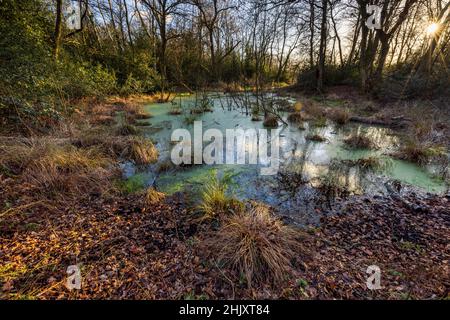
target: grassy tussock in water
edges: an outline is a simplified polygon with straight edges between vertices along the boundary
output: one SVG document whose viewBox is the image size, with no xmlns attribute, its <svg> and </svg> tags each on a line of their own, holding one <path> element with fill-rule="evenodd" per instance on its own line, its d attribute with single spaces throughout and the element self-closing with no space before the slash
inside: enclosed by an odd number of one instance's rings
<svg viewBox="0 0 450 320">
<path fill-rule="evenodd" d="M 344 139 L 344 142 L 347 147 L 354 149 L 377 149 L 377 147 L 375 143 L 367 136 L 363 134 L 357 133 L 355 133 Z"/>
<path fill-rule="evenodd" d="M 307 140 L 315 142 L 326 142 L 327 140 L 326 138 L 318 134 L 309 134 L 304 138 Z"/>
<path fill-rule="evenodd" d="M 265 119 L 263 123 L 263 126 L 269 128 L 277 128 L 278 126 L 278 121 L 277 117 L 276 117 L 272 115 L 268 115 Z"/>
<path fill-rule="evenodd" d="M 299 112 L 293 112 L 295 113 L 291 113 L 288 117 L 287 120 L 292 123 L 301 123 L 303 121 L 303 117 L 301 113 Z"/>
<path fill-rule="evenodd" d="M 373 156 L 369 156 L 369 157 L 359 159 L 355 161 L 356 165 L 363 170 L 370 171 L 377 171 L 384 170 L 388 168 L 392 165 L 392 160 L 391 162 L 389 158 Z"/>
<path fill-rule="evenodd" d="M 171 107 L 168 113 L 170 115 L 181 115 L 183 112 L 182 108 L 180 106 L 176 105 Z"/>
<path fill-rule="evenodd" d="M 219 219 L 223 216 L 229 214 L 242 211 L 244 207 L 243 203 L 231 196 L 227 196 L 227 192 L 231 181 L 231 176 L 226 176 L 220 179 L 218 178 L 216 173 L 212 172 L 210 176 L 209 182 L 206 183 L 201 194 L 201 202 L 198 208 L 203 215 L 203 218 L 207 220 L 215 219 Z"/>
<path fill-rule="evenodd" d="M 421 165 L 425 165 L 435 160 L 447 158 L 446 149 L 445 147 L 434 145 L 431 143 L 421 143 L 417 141 L 410 139 L 403 143 L 399 151 L 395 155 L 397 158 L 408 161 L 416 163 Z"/>
<path fill-rule="evenodd" d="M 327 121 L 326 117 L 322 116 L 321 116 L 317 118 L 312 122 L 312 126 L 319 128 L 322 128 L 327 126 Z"/>
</svg>

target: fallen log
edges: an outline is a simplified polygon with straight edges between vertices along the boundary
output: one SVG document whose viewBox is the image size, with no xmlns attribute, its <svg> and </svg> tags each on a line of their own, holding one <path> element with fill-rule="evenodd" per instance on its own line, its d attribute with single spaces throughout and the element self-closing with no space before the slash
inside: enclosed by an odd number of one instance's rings
<svg viewBox="0 0 450 320">
<path fill-rule="evenodd" d="M 356 122 L 361 123 L 373 125 L 390 126 L 400 127 L 401 126 L 406 126 L 408 122 L 412 121 L 403 117 L 394 117 L 389 120 L 385 120 L 370 118 L 361 117 L 357 116 L 353 116 L 348 119 L 352 122 Z"/>
</svg>

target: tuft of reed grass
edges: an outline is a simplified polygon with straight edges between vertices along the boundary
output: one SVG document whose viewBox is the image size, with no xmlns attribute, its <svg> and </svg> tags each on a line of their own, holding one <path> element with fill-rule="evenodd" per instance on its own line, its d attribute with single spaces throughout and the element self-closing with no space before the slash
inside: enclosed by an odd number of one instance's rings
<svg viewBox="0 0 450 320">
<path fill-rule="evenodd" d="M 287 120 L 292 123 L 298 123 L 296 124 L 302 123 L 303 119 L 304 121 L 302 114 L 299 112 L 295 112 L 290 114 L 289 115 L 287 119 Z"/>
<path fill-rule="evenodd" d="M 344 139 L 344 142 L 347 147 L 354 149 L 376 149 L 377 147 L 373 141 L 367 136 L 363 134 L 359 133 L 355 133 Z"/>
<path fill-rule="evenodd" d="M 104 115 L 113 116 L 115 109 L 113 106 L 103 103 L 97 103 L 99 104 L 95 104 L 89 111 L 89 107 L 87 107 L 88 111 L 94 115 Z"/>
<path fill-rule="evenodd" d="M 122 159 L 131 161 L 138 165 L 143 165 L 152 164 L 157 161 L 159 154 L 153 142 L 143 137 L 130 135 L 114 137 L 109 135 L 107 131 L 94 129 L 90 131 L 85 131 L 71 141 L 74 146 L 86 148 L 93 147 L 100 149 L 103 153 L 108 155 L 113 158 L 117 157 Z"/>
<path fill-rule="evenodd" d="M 177 105 L 176 106 L 172 106 L 169 111 L 168 114 L 171 115 L 181 115 L 183 112 L 181 107 Z"/>
<path fill-rule="evenodd" d="M 134 119 L 137 120 L 145 120 L 149 119 L 153 117 L 153 115 L 147 112 L 139 112 L 134 115 Z"/>
<path fill-rule="evenodd" d="M 285 225 L 281 221 L 270 214 L 269 210 L 266 206 L 258 205 L 246 212 L 240 212 L 229 217 L 216 233 L 206 243 L 218 264 L 229 269 L 236 277 L 243 276 L 249 289 L 264 283 L 277 284 L 289 277 L 292 270 L 292 261 L 298 254 L 298 249 L 301 248 L 299 240 L 299 233 L 294 229 Z"/>
<path fill-rule="evenodd" d="M 242 211 L 244 208 L 244 204 L 233 197 L 226 195 L 229 188 L 230 180 L 226 177 L 221 179 L 217 178 L 217 173 L 213 172 L 210 179 L 205 185 L 201 194 L 201 202 L 198 208 L 203 215 L 203 219 L 208 220 L 219 219 L 225 215 Z"/>
<path fill-rule="evenodd" d="M 335 122 L 340 125 L 344 125 L 348 123 L 350 120 L 350 114 L 348 110 L 339 108 L 332 111 L 329 116 Z"/>
<path fill-rule="evenodd" d="M 127 102 L 128 103 L 123 103 L 119 106 L 122 111 L 124 111 L 128 114 L 132 115 L 145 114 L 144 108 L 142 104 L 133 103 Z"/>
<path fill-rule="evenodd" d="M 125 148 L 124 152 L 127 158 L 133 161 L 137 165 L 146 165 L 156 163 L 158 159 L 159 153 L 154 144 L 150 140 L 140 137 L 136 137 L 130 141 L 129 140 L 130 145 Z"/>
<path fill-rule="evenodd" d="M 313 120 L 312 126 L 320 128 L 328 126 L 327 125 L 327 120 L 325 116 L 320 116 Z"/>
<path fill-rule="evenodd" d="M 259 109 L 257 106 L 253 106 L 251 111 L 251 115 L 252 115 L 251 121 L 258 122 L 256 121 L 261 121 L 261 119 Z"/>
<path fill-rule="evenodd" d="M 368 156 L 370 157 L 362 158 L 356 160 L 356 165 L 360 168 L 364 170 L 370 171 L 374 171 L 381 170 L 387 167 L 388 165 L 387 160 L 383 161 L 384 160 L 379 157 L 373 156 Z"/>
<path fill-rule="evenodd" d="M 116 135 L 124 136 L 137 135 L 138 135 L 142 132 L 137 127 L 128 123 L 126 123 L 119 125 L 116 129 Z"/>
<path fill-rule="evenodd" d="M 37 189 L 41 191 L 62 192 L 60 193 L 69 194 L 92 192 L 100 193 L 109 187 L 109 180 L 115 176 L 114 161 L 105 155 L 100 149 L 95 147 L 87 148 L 78 148 L 69 144 L 58 143 L 58 141 L 53 139 L 39 138 L 41 139 L 29 139 L 22 141 L 16 141 L 9 146 L 1 145 L 2 154 L 0 157 L 0 166 L 17 175 L 24 181 L 29 183 Z"/>
<path fill-rule="evenodd" d="M 285 99 L 278 99 L 274 101 L 274 105 L 276 106 L 279 111 L 291 112 L 294 111 L 294 106 L 289 100 Z"/>
<path fill-rule="evenodd" d="M 372 155 L 367 157 L 361 158 L 354 160 L 342 160 L 340 161 L 342 165 L 346 165 L 350 167 L 357 167 L 364 171 L 378 171 L 386 169 L 392 166 L 392 162 L 390 158 L 382 156 L 376 155 Z"/>
<path fill-rule="evenodd" d="M 303 105 L 303 110 L 311 116 L 315 118 L 322 118 L 326 116 L 326 112 L 325 108 L 321 106 L 316 102 L 312 101 L 307 101 L 309 102 Z"/>
<path fill-rule="evenodd" d="M 91 117 L 90 123 L 94 125 L 104 125 L 104 126 L 108 125 L 112 125 L 115 123 L 115 119 L 112 116 L 108 115 L 103 115 L 99 114 L 101 115 L 95 115 Z"/>
<path fill-rule="evenodd" d="M 436 145 L 429 143 L 422 143 L 418 141 L 411 139 L 407 139 L 401 146 L 398 152 L 394 155 L 398 158 L 402 160 L 409 161 L 421 165 L 425 165 L 435 160 L 440 159 L 446 159 L 447 155 L 446 148 L 442 146 Z"/>
<path fill-rule="evenodd" d="M 145 193 L 145 198 L 144 196 L 145 201 L 145 205 L 150 206 L 160 203 L 165 200 L 166 195 L 163 193 L 158 191 L 152 187 L 150 189 L 149 187 Z"/>
<path fill-rule="evenodd" d="M 315 142 L 326 142 L 327 140 L 326 138 L 318 134 L 309 134 L 304 138 L 307 140 Z"/>
<path fill-rule="evenodd" d="M 264 127 L 271 128 L 277 128 L 279 124 L 278 121 L 277 117 L 273 115 L 268 115 L 264 120 L 263 125 Z"/>
</svg>

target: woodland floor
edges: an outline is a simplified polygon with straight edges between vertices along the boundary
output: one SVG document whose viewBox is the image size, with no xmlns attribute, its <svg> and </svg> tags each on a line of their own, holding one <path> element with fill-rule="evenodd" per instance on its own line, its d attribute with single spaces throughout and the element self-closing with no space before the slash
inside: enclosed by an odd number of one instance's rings
<svg viewBox="0 0 450 320">
<path fill-rule="evenodd" d="M 150 208 L 145 208 L 139 196 L 99 198 L 88 198 L 81 202 L 61 204 L 51 209 L 37 206 L 27 214 L 10 216 L 1 223 L 0 261 L 4 280 L 0 286 L 2 299 L 226 299 L 234 298 L 303 299 L 369 299 L 376 298 L 399 299 L 433 299 L 448 298 L 450 285 L 448 265 L 450 229 L 449 197 L 359 198 L 349 202 L 341 214 L 323 219 L 321 227 L 307 232 L 304 243 L 309 252 L 298 252 L 293 277 L 278 285 L 249 289 L 243 284 L 234 284 L 229 281 L 226 272 L 210 264 L 198 247 L 205 228 L 193 220 L 184 206 L 183 195 L 178 195 Z M 75 262 L 82 266 L 83 286 L 80 291 L 69 291 L 65 286 L 67 267 Z M 371 291 L 366 288 L 366 268 L 371 265 L 377 265 L 382 269 L 381 290 Z"/>
</svg>

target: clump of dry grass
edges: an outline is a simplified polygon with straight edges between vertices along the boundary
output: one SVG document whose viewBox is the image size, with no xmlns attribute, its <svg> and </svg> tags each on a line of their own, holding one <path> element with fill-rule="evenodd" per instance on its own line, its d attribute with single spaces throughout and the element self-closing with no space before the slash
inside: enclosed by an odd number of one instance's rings
<svg viewBox="0 0 450 320">
<path fill-rule="evenodd" d="M 152 115 L 144 110 L 144 106 L 141 103 L 125 102 L 118 101 L 114 103 L 114 104 L 117 110 L 125 113 L 125 116 L 128 123 L 133 124 L 138 120 L 142 120 L 149 119 L 153 117 Z"/>
<path fill-rule="evenodd" d="M 367 171 L 377 171 L 386 169 L 392 165 L 392 163 L 390 159 L 386 157 L 382 156 L 374 155 L 365 157 L 354 160 L 349 160 L 345 159 L 340 161 L 343 166 L 358 167 L 362 170 Z"/>
<path fill-rule="evenodd" d="M 159 155 L 158 151 L 154 145 L 150 140 L 143 138 L 139 137 L 135 137 L 128 141 L 129 145 L 125 147 L 125 154 L 127 158 L 131 160 L 137 165 L 146 165 L 156 163 Z"/>
<path fill-rule="evenodd" d="M 326 142 L 327 140 L 326 138 L 318 134 L 309 134 L 304 138 L 307 140 L 315 142 Z"/>
<path fill-rule="evenodd" d="M 134 103 L 130 103 L 129 102 L 121 104 L 121 110 L 124 111 L 129 114 L 137 114 L 144 113 L 143 109 L 143 105 Z"/>
<path fill-rule="evenodd" d="M 104 125 L 104 126 L 108 125 L 112 125 L 115 123 L 115 119 L 112 116 L 108 115 L 93 115 L 90 121 L 91 124 L 96 125 Z"/>
<path fill-rule="evenodd" d="M 302 114 L 299 112 L 295 112 L 293 113 L 292 113 L 288 116 L 287 120 L 292 123 L 302 123 L 303 119 L 304 121 Z"/>
<path fill-rule="evenodd" d="M 181 107 L 177 105 L 173 105 L 170 109 L 168 113 L 170 114 L 168 115 L 180 115 L 184 112 L 183 111 Z"/>
<path fill-rule="evenodd" d="M 350 120 L 350 114 L 348 110 L 346 109 L 335 109 L 329 115 L 332 120 L 338 124 L 341 125 L 347 124 Z"/>
<path fill-rule="evenodd" d="M 91 147 L 95 147 L 111 157 L 116 158 L 116 157 L 131 161 L 138 165 L 145 165 L 154 163 L 157 161 L 159 154 L 157 149 L 151 141 L 143 137 L 131 135 L 121 136 L 115 137 L 110 135 L 107 130 L 91 129 L 93 130 L 87 130 L 81 133 L 72 140 L 72 144 L 78 147 L 82 147 L 86 148 Z"/>
<path fill-rule="evenodd" d="M 165 200 L 166 195 L 163 193 L 158 191 L 152 187 L 151 186 L 145 193 L 144 201 L 145 199 L 145 205 L 150 206 L 160 203 Z"/>
<path fill-rule="evenodd" d="M 109 169 L 112 167 L 112 162 L 96 149 L 77 149 L 73 147 L 67 147 L 59 149 L 55 149 L 51 151 L 45 156 L 38 160 L 33 162 L 26 170 L 25 175 L 31 179 L 37 185 L 49 189 L 57 191 L 69 191 L 78 190 L 76 191 L 94 190 L 98 192 L 104 189 L 105 183 L 112 175 Z"/>
<path fill-rule="evenodd" d="M 269 128 L 277 128 L 279 124 L 278 125 L 278 120 L 276 116 L 272 115 L 268 115 L 265 119 L 263 123 L 263 126 Z"/>
<path fill-rule="evenodd" d="M 263 283 L 277 284 L 289 276 L 292 270 L 292 261 L 298 254 L 297 250 L 301 247 L 298 239 L 300 234 L 292 228 L 285 225 L 278 219 L 271 215 L 267 207 L 258 205 L 249 211 L 237 213 L 228 218 L 218 231 L 207 241 L 208 249 L 219 263 L 232 271 L 236 277 L 244 276 L 248 287 L 251 288 Z"/>
<path fill-rule="evenodd" d="M 260 112 L 259 108 L 257 108 L 259 107 L 255 105 L 252 107 L 251 114 L 252 116 L 251 121 L 252 121 L 256 122 L 261 121 Z"/>
<path fill-rule="evenodd" d="M 313 101 L 309 101 L 303 106 L 303 110 L 311 116 L 315 118 L 321 118 L 326 116 L 326 112 L 325 108 L 321 106 L 317 103 Z"/>
<path fill-rule="evenodd" d="M 136 135 L 140 134 L 140 130 L 135 126 L 128 123 L 126 123 L 119 125 L 116 129 L 116 135 L 125 136 Z"/>
<path fill-rule="evenodd" d="M 0 166 L 2 169 L 2 171 L 17 175 L 23 172 L 27 166 L 31 163 L 32 160 L 38 158 L 44 152 L 47 147 L 47 143 L 50 143 L 50 140 L 45 143 L 37 139 L 31 138 L 31 139 L 8 141 L 2 142 L 0 146 Z"/>
<path fill-rule="evenodd" d="M 289 100 L 283 99 L 279 99 L 273 102 L 279 111 L 291 112 L 294 111 L 294 106 Z"/>
<path fill-rule="evenodd" d="M 103 192 L 109 185 L 108 181 L 115 175 L 114 165 L 114 161 L 109 158 L 98 148 L 78 148 L 72 145 L 60 143 L 56 140 L 41 138 L 39 139 L 28 139 L 24 141 L 18 141 L 8 146 L 2 145 L 0 148 L 2 152 L 0 159 L 0 166 L 9 171 L 18 174 L 23 181 L 28 182 L 39 190 L 55 192 L 70 193 Z"/>
<path fill-rule="evenodd" d="M 425 165 L 436 159 L 447 159 L 446 148 L 442 146 L 434 145 L 430 143 L 421 143 L 412 139 L 407 139 L 402 145 L 399 151 L 393 155 L 400 159 L 416 163 L 421 165 Z"/>
<path fill-rule="evenodd" d="M 316 118 L 315 119 L 312 123 L 312 126 L 322 128 L 327 126 L 327 118 L 324 116 L 320 116 Z"/>
<path fill-rule="evenodd" d="M 149 119 L 153 117 L 153 115 L 150 115 L 152 114 L 145 112 L 141 112 L 143 113 L 138 113 L 134 115 L 134 118 L 137 120 L 144 120 Z"/>
<path fill-rule="evenodd" d="M 90 111 L 90 113 L 94 114 L 95 115 L 106 115 L 111 116 L 114 114 L 115 110 L 114 106 L 111 106 L 107 104 L 103 103 L 98 103 L 94 105 L 93 105 Z"/>
<path fill-rule="evenodd" d="M 376 170 L 380 169 L 384 167 L 384 165 L 381 158 L 374 156 L 368 156 L 370 157 L 362 158 L 361 158 L 356 161 L 356 165 L 360 167 L 361 169 L 366 170 Z"/>
<path fill-rule="evenodd" d="M 106 126 L 111 125 L 115 123 L 114 115 L 115 111 L 115 107 L 110 105 L 103 102 L 99 102 L 91 101 L 91 103 L 84 102 L 79 104 L 85 112 L 82 113 L 86 113 L 89 115 L 88 120 L 90 124 L 95 125 Z M 86 117 L 86 115 L 83 116 Z"/>
<path fill-rule="evenodd" d="M 72 136 L 70 142 L 73 145 L 80 148 L 86 148 L 95 146 L 100 147 L 105 151 L 109 151 L 105 148 L 103 148 L 103 144 L 109 144 L 109 140 L 120 140 L 122 137 L 114 137 L 112 136 L 114 128 L 100 127 L 91 127 L 89 128 L 84 128 L 81 130 L 76 130 L 70 135 Z M 105 152 L 108 154 L 110 152 Z"/>
<path fill-rule="evenodd" d="M 376 149 L 377 147 L 375 143 L 369 137 L 365 135 L 360 133 L 356 133 L 351 135 L 345 139 L 344 140 L 345 145 L 348 147 L 355 149 Z"/>
</svg>

